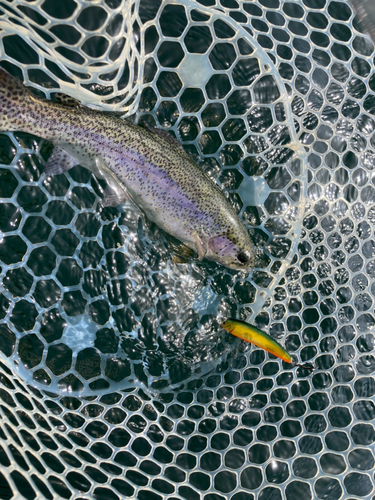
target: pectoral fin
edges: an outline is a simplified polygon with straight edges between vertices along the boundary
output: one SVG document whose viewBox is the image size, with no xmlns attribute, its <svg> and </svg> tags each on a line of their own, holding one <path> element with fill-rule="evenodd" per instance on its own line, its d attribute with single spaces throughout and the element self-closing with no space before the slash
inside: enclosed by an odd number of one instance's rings
<svg viewBox="0 0 375 500">
<path fill-rule="evenodd" d="M 107 185 L 104 189 L 104 193 L 103 197 L 101 201 L 102 206 L 107 207 L 115 207 L 125 203 L 129 203 L 130 197 L 125 187 L 121 184 L 117 178 L 109 168 L 105 165 L 104 161 L 100 158 L 96 158 L 93 164 L 90 169 L 94 173 L 97 178 L 106 180 Z"/>
<path fill-rule="evenodd" d="M 197 254 L 198 252 L 199 261 L 202 261 L 205 256 L 207 252 L 206 244 L 205 243 L 200 237 L 197 232 L 195 232 L 191 235 L 193 236 L 193 240 L 196 246 Z"/>
<path fill-rule="evenodd" d="M 55 146 L 53 150 L 52 154 L 46 163 L 44 167 L 44 171 L 46 175 L 58 175 L 63 173 L 69 170 L 80 163 L 68 153 L 58 146 Z"/>
<path fill-rule="evenodd" d="M 174 246 L 171 250 L 175 253 L 172 257 L 172 263 L 179 264 L 183 264 L 188 263 L 190 259 L 194 254 L 193 250 L 183 244 L 179 244 L 181 245 Z"/>
<path fill-rule="evenodd" d="M 115 207 L 119 205 L 129 201 L 129 196 L 125 190 L 121 188 L 118 184 L 115 185 L 111 183 L 106 186 L 104 190 L 104 195 L 100 203 L 105 207 Z"/>
</svg>

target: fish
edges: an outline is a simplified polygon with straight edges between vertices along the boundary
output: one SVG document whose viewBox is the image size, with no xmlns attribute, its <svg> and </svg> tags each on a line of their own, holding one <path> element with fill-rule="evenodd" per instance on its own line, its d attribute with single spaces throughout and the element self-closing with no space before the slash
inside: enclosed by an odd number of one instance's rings
<svg viewBox="0 0 375 500">
<path fill-rule="evenodd" d="M 180 143 L 166 131 L 137 126 L 117 116 L 82 106 L 77 100 L 60 98 L 60 103 L 36 96 L 16 78 L 0 68 L 0 130 L 26 132 L 52 142 L 54 146 L 52 154 L 45 164 L 45 175 L 56 175 L 67 171 L 76 165 L 80 165 L 92 171 L 98 177 L 106 180 L 107 186 L 104 193 L 103 204 L 107 206 L 115 206 L 130 200 L 141 209 L 149 220 L 198 254 L 199 260 L 207 259 L 229 268 L 249 272 L 255 265 L 255 250 L 246 227 L 222 191 L 187 154 Z"/>
<path fill-rule="evenodd" d="M 255 345 L 263 349 L 284 361 L 295 366 L 311 370 L 315 368 L 305 364 L 304 365 L 296 363 L 289 353 L 275 340 L 266 333 L 254 326 L 240 320 L 232 319 L 228 319 L 221 325 L 224 329 L 233 335 L 239 338 Z"/>
</svg>

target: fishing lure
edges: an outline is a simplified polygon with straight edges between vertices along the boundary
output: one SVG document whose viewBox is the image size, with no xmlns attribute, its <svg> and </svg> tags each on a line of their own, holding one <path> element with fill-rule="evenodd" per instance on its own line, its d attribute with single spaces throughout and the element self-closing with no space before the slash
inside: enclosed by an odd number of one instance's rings
<svg viewBox="0 0 375 500">
<path fill-rule="evenodd" d="M 265 350 L 286 362 L 305 369 L 314 370 L 314 367 L 309 365 L 304 365 L 296 363 L 289 353 L 275 340 L 271 338 L 268 334 L 262 331 L 256 327 L 240 320 L 232 319 L 228 319 L 221 325 L 224 329 L 233 335 L 253 344 Z"/>
</svg>

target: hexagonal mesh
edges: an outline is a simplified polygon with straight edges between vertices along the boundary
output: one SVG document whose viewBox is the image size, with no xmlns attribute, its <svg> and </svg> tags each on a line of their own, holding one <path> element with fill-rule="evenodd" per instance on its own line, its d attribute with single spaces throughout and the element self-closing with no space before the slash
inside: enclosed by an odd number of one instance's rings
<svg viewBox="0 0 375 500">
<path fill-rule="evenodd" d="M 60 90 L 100 109 L 133 113 L 130 119 L 169 129 L 199 164 L 221 185 L 248 226 L 258 252 L 256 268 L 248 278 L 215 265 L 198 263 L 172 264 L 173 243 L 133 207 L 98 210 L 103 184 L 80 166 L 59 177 L 45 177 L 43 167 L 50 145 L 28 134 L 1 134 L 0 198 L 0 344 L 1 356 L 0 498 L 57 498 L 222 499 L 371 498 L 374 493 L 374 470 L 375 369 L 373 328 L 375 191 L 372 178 L 375 149 L 373 47 L 346 3 L 332 0 L 238 2 L 234 0 L 103 2 L 27 0 L 0 3 L 1 65 L 39 93 L 51 98 Z M 231 338 L 220 329 L 220 321 L 230 315 L 245 318 L 270 332 L 303 362 L 314 361 L 318 369 L 311 375 Z"/>
</svg>

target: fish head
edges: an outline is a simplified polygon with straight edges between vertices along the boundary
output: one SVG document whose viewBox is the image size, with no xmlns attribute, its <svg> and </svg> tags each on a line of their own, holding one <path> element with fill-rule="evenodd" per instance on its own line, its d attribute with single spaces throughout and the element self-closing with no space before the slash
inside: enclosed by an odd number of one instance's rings
<svg viewBox="0 0 375 500">
<path fill-rule="evenodd" d="M 248 272 L 254 267 L 255 261 L 255 251 L 246 230 L 234 236 L 229 234 L 225 234 L 212 237 L 207 240 L 206 247 L 206 258 L 214 261 L 226 267 L 237 270 L 242 270 Z"/>
</svg>

